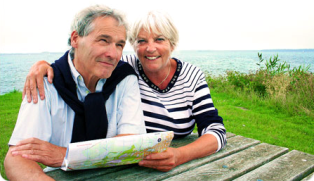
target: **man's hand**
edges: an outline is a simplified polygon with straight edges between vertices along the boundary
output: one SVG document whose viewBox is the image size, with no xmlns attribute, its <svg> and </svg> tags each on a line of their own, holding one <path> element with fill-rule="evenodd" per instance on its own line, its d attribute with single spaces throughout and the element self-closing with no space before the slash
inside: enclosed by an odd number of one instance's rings
<svg viewBox="0 0 314 181">
<path fill-rule="evenodd" d="M 44 86 L 44 82 L 43 79 L 46 74 L 48 76 L 48 80 L 51 84 L 52 83 L 53 75 L 53 70 L 49 63 L 45 61 L 42 60 L 37 62 L 32 66 L 30 71 L 27 76 L 23 90 L 22 98 L 24 99 L 25 95 L 27 96 L 27 101 L 30 102 L 33 98 L 33 102 L 36 103 L 38 102 L 38 99 L 36 87 L 38 87 L 39 93 L 42 100 L 45 98 Z"/>
<path fill-rule="evenodd" d="M 11 151 L 12 156 L 20 155 L 24 158 L 38 162 L 51 167 L 61 167 L 63 161 L 66 154 L 66 152 L 67 148 L 57 146 L 45 141 L 40 140 L 36 138 L 31 138 L 20 141 Z"/>
<path fill-rule="evenodd" d="M 167 150 L 161 153 L 156 153 L 148 155 L 148 156 L 141 161 L 139 162 L 139 166 L 142 166 L 151 168 L 159 170 L 164 172 L 169 171 L 178 165 L 179 165 L 179 163 L 180 153 L 178 149 L 169 147 Z"/>
</svg>

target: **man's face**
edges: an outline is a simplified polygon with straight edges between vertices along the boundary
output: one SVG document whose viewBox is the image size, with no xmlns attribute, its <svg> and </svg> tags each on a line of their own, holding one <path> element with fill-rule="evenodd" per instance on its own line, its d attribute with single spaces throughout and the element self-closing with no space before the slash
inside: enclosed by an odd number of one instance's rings
<svg viewBox="0 0 314 181">
<path fill-rule="evenodd" d="M 97 79 L 109 78 L 112 72 L 117 65 L 122 55 L 122 52 L 126 42 L 126 31 L 124 26 L 119 26 L 118 21 L 111 17 L 98 17 L 93 21 L 94 29 L 87 36 L 81 37 L 76 34 L 78 33 L 74 31 L 71 36 L 71 43 L 75 50 L 74 65 L 83 78 L 88 80 Z"/>
</svg>

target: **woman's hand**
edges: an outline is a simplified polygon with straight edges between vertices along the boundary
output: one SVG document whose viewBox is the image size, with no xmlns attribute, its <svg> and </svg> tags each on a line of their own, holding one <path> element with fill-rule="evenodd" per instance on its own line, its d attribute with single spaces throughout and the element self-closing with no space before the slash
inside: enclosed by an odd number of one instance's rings
<svg viewBox="0 0 314 181">
<path fill-rule="evenodd" d="M 204 157 L 212 154 L 215 153 L 218 147 L 218 143 L 217 139 L 214 135 L 208 134 L 204 134 L 199 138 L 195 141 L 187 145 L 177 148 L 172 148 L 170 147 L 165 151 L 161 153 L 156 153 L 148 155 L 148 156 L 141 161 L 139 162 L 139 166 L 142 166 L 151 168 L 156 169 L 160 171 L 169 171 L 177 166 L 187 162 L 195 159 Z"/>
<path fill-rule="evenodd" d="M 36 87 L 38 88 L 40 97 L 43 100 L 45 97 L 44 87 L 44 83 L 43 79 L 46 74 L 48 76 L 48 80 L 51 84 L 54 75 L 53 70 L 49 63 L 43 60 L 37 62 L 31 67 L 30 71 L 27 76 L 23 90 L 22 98 L 24 99 L 25 95 L 27 96 L 27 102 L 31 102 L 33 98 L 33 103 L 37 103 L 38 99 Z"/>
<path fill-rule="evenodd" d="M 178 149 L 169 147 L 167 150 L 161 153 L 154 153 L 149 155 L 141 161 L 139 162 L 139 166 L 142 166 L 155 169 L 161 171 L 166 172 L 181 164 L 179 163 L 180 157 L 180 153 Z"/>
</svg>

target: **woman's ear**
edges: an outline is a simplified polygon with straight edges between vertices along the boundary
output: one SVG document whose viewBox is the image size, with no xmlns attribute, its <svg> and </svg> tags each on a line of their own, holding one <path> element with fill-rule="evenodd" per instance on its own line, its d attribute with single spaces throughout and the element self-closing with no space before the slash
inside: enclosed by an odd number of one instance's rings
<svg viewBox="0 0 314 181">
<path fill-rule="evenodd" d="M 170 44 L 171 48 L 171 52 L 173 52 L 175 48 L 173 44 Z"/>
</svg>

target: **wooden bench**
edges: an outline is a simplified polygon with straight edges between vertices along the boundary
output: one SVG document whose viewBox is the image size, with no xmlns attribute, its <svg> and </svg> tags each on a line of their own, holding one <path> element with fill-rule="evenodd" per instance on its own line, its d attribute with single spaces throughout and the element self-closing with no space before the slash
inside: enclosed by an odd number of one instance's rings
<svg viewBox="0 0 314 181">
<path fill-rule="evenodd" d="M 218 153 L 183 164 L 168 172 L 162 172 L 144 167 L 140 167 L 136 164 L 107 168 L 77 171 L 65 172 L 61 170 L 54 171 L 46 173 L 57 180 L 72 181 L 94 180 L 92 181 L 111 180 L 150 180 L 174 180 L 172 181 L 183 180 L 250 180 L 265 181 L 272 180 L 276 181 L 287 180 L 310 180 L 314 175 L 314 155 L 309 154 L 295 150 L 290 151 L 286 148 L 268 144 L 259 141 L 230 133 L 226 133 L 228 142 L 226 147 Z M 197 134 L 192 134 L 186 138 L 174 140 L 171 145 L 173 147 L 178 147 L 189 143 L 197 139 Z"/>
</svg>

